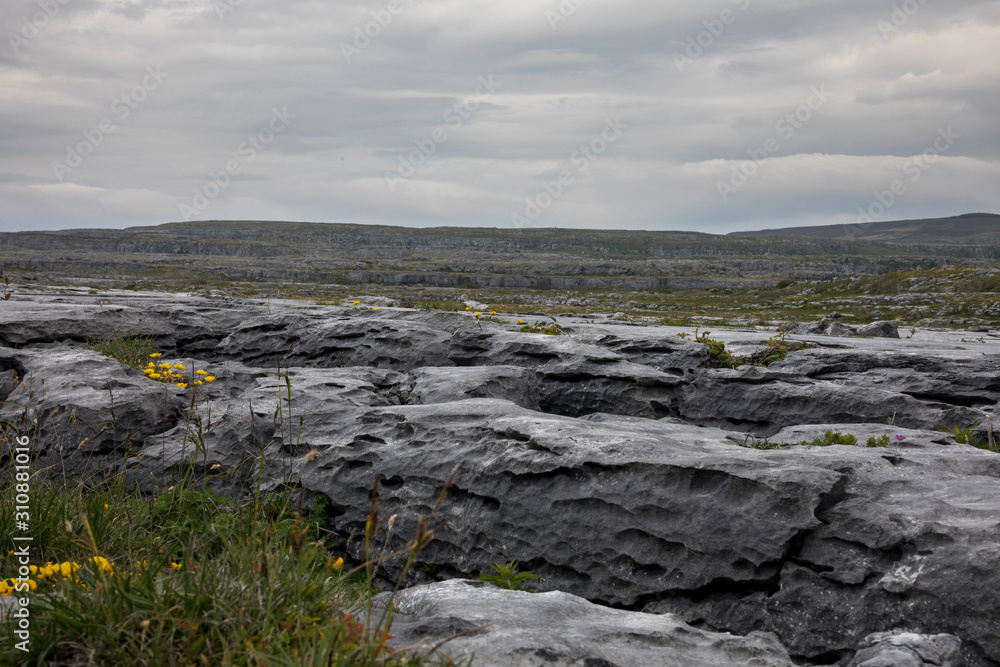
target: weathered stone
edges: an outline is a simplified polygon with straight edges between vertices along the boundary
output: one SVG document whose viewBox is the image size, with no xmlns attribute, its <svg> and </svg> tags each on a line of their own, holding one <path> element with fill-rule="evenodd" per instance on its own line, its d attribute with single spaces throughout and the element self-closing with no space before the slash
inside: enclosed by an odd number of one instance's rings
<svg viewBox="0 0 1000 667">
<path fill-rule="evenodd" d="M 793 667 L 794 663 L 772 634 L 755 632 L 745 637 L 708 632 L 689 626 L 671 614 L 654 615 L 610 609 L 562 592 L 534 593 L 504 590 L 480 582 L 453 580 L 400 591 L 392 600 L 394 611 L 392 629 L 395 646 L 412 646 L 425 652 L 442 642 L 453 661 L 460 664 L 470 659 L 473 666 L 516 665 L 523 667 L 548 667 L 552 665 L 579 665 L 589 667 L 707 667 L 719 665 L 754 665 L 760 667 Z M 376 597 L 374 618 L 390 601 L 388 594 Z"/>
<path fill-rule="evenodd" d="M 387 548 L 404 548 L 420 515 L 428 516 L 456 464 L 455 482 L 435 519 L 444 522 L 407 580 L 478 576 L 495 562 L 515 559 L 544 578 L 537 585 L 624 608 L 675 612 L 704 631 L 773 632 L 798 662 L 847 663 L 867 636 L 900 628 L 926 635 L 948 634 L 961 639 L 964 663 L 984 667 L 1000 662 L 1000 530 L 1000 455 L 957 443 L 934 426 L 985 424 L 1000 402 L 1000 354 L 993 338 L 982 343 L 922 330 L 919 339 L 840 338 L 809 334 L 820 347 L 794 353 L 767 368 L 711 369 L 707 345 L 676 337 L 680 330 L 561 319 L 563 336 L 520 333 L 515 325 L 476 322 L 466 313 L 348 309 L 273 302 L 268 305 L 146 297 L 114 312 L 122 321 L 107 329 L 87 296 L 35 308 L 15 299 L 0 307 L 0 331 L 19 347 L 0 349 L 0 419 L 31 434 L 41 462 L 54 475 L 121 471 L 139 488 L 151 490 L 192 469 L 225 493 L 240 494 L 257 478 L 265 490 L 293 483 L 330 500 L 328 528 L 353 560 L 363 559 L 362 534 L 377 474 L 385 517 L 398 515 Z M 209 371 L 217 381 L 188 390 L 153 382 L 136 370 L 81 348 L 79 341 L 162 316 L 155 338 L 169 362 Z M 751 449 L 747 431 L 789 444 L 813 439 L 827 429 L 867 437 L 891 436 L 891 448 L 848 446 Z M 772 333 L 713 331 L 736 354 L 752 354 Z M 552 636 L 536 657 L 603 653 L 605 643 L 560 645 Z M 471 619 L 444 612 L 430 629 L 468 628 Z M 398 576 L 402 564 L 390 560 L 383 571 Z"/>
<path fill-rule="evenodd" d="M 929 636 L 906 632 L 887 632 L 870 634 L 861 644 L 857 653 L 847 667 L 961 667 L 961 640 L 951 635 L 944 634 Z"/>
<path fill-rule="evenodd" d="M 821 335 L 840 337 L 847 337 L 855 335 L 856 331 L 854 327 L 828 319 L 824 319 L 818 322 L 807 322 L 791 324 L 784 327 L 784 331 L 789 334 L 798 334 Z"/>
<path fill-rule="evenodd" d="M 466 367 L 426 368 L 415 370 L 409 375 L 412 379 L 407 400 L 417 404 L 443 403 L 470 398 L 496 398 L 508 400 L 522 407 L 534 410 L 539 410 L 538 384 L 535 371 L 515 366 L 490 366 L 486 367 Z"/>
<path fill-rule="evenodd" d="M 575 416 L 598 412 L 657 418 L 673 414 L 674 389 L 683 383 L 676 375 L 627 361 L 625 357 L 609 349 L 583 343 L 565 336 L 534 335 L 501 331 L 458 332 L 453 338 L 449 359 L 457 365 L 510 365 L 533 369 L 538 375 L 540 405 L 544 411 Z"/>
<path fill-rule="evenodd" d="M 415 322 L 383 319 L 377 313 L 369 311 L 355 315 L 344 311 L 334 311 L 331 316 L 323 317 L 315 313 L 305 314 L 290 313 L 260 316 L 251 319 L 235 329 L 215 350 L 216 356 L 264 366 L 291 366 L 317 363 L 326 366 L 365 366 L 401 370 L 431 366 L 447 365 L 449 335 L 441 330 Z"/>
<path fill-rule="evenodd" d="M 855 333 L 859 336 L 870 337 L 899 338 L 898 329 L 897 325 L 887 321 L 877 321 L 858 327 Z"/>
<path fill-rule="evenodd" d="M 3 357 L 13 359 L 27 371 L 0 407 L 0 421 L 31 434 L 39 468 L 46 468 L 48 475 L 85 475 L 108 466 L 109 460 L 117 460 L 140 448 L 143 441 L 150 435 L 171 429 L 180 419 L 185 402 L 178 387 L 152 382 L 139 371 L 91 351 L 68 347 L 51 347 L 44 349 L 5 350 Z"/>
</svg>

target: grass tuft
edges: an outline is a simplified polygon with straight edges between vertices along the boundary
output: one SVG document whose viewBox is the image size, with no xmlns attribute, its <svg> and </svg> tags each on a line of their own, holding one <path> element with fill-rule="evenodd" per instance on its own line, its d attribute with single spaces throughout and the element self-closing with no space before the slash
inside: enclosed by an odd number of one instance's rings
<svg viewBox="0 0 1000 667">
<path fill-rule="evenodd" d="M 360 620 L 350 610 L 363 608 L 373 589 L 370 583 L 344 572 L 343 561 L 319 539 L 324 509 L 320 500 L 304 510 L 298 495 L 273 495 L 258 503 L 232 501 L 204 488 L 177 486 L 156 498 L 129 493 L 119 479 L 94 488 L 33 482 L 30 509 L 34 540 L 30 559 L 39 564 L 32 576 L 34 590 L 17 596 L 31 595 L 31 649 L 21 664 L 91 666 L 188 665 L 259 666 L 268 665 L 405 665 L 449 664 L 448 660 L 397 651 L 388 642 L 388 633 Z M 0 531 L 14 533 L 13 484 L 1 487 Z M 0 654 L 17 655 L 14 622 L 0 623 Z M 0 574 L 17 576 L 17 557 L 7 552 L 0 554 Z"/>
</svg>

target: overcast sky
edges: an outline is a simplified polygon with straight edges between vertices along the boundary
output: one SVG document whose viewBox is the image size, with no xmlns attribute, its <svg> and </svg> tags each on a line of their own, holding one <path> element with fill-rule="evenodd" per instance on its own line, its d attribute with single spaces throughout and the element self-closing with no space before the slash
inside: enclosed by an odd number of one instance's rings
<svg viewBox="0 0 1000 667">
<path fill-rule="evenodd" d="M 544 227 L 696 230 L 717 233 L 756 228 L 856 222 L 864 211 L 873 220 L 937 217 L 977 211 L 1000 212 L 1000 2 L 983 0 L 342 0 L 5 0 L 0 7 L 0 231 L 146 225 L 189 219 L 255 219 L 435 226 Z"/>
</svg>

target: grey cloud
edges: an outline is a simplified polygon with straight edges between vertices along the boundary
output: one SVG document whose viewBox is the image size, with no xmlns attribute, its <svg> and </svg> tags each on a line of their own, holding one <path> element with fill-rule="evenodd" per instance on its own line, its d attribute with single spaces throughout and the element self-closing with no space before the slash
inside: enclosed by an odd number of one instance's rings
<svg viewBox="0 0 1000 667">
<path fill-rule="evenodd" d="M 276 218 L 395 224 L 510 225 L 510 214 L 563 169 L 573 169 L 572 154 L 593 140 L 606 118 L 619 116 L 629 127 L 536 222 L 542 226 L 677 228 L 724 232 L 755 221 L 848 222 L 897 161 L 924 151 L 939 127 L 953 126 L 963 137 L 943 161 L 890 212 L 893 217 L 939 215 L 999 207 L 991 179 L 1000 161 L 995 119 L 1000 109 L 1000 67 L 986 51 L 1000 36 L 1000 8 L 990 1 L 927 2 L 886 40 L 878 31 L 902 0 L 749 0 L 693 3 L 674 0 L 583 3 L 553 30 L 545 13 L 558 10 L 560 2 L 469 3 L 399 0 L 404 9 L 386 21 L 387 0 L 342 2 L 243 0 L 219 17 L 211 0 L 69 0 L 57 17 L 15 56 L 6 42 L 0 46 L 0 142 L 0 229 L 148 224 L 180 219 L 178 207 L 231 159 L 242 171 L 201 213 L 206 218 Z M 729 204 L 721 201 L 714 184 L 772 138 L 780 144 L 768 177 L 753 178 Z M 65 160 L 106 117 L 116 125 L 78 166 L 58 181 L 51 162 Z M 159 65 L 170 75 L 122 119 L 111 108 L 142 81 L 146 67 Z M 448 135 L 393 192 L 384 179 L 437 130 Z M 274 108 L 285 108 L 297 117 L 250 159 L 238 147 L 265 128 Z M 807 101 L 812 87 L 825 85 L 835 95 L 788 136 L 777 124 Z M 502 84 L 456 124 L 444 115 L 475 92 L 479 76 L 491 75 Z M 12 31 L 40 5 L 17 1 L 0 7 L 0 26 Z M 680 71 L 673 57 L 700 36 L 703 51 Z M 355 47 L 356 28 L 374 33 L 366 47 Z M 716 36 L 724 8 L 737 17 Z M 960 198 L 939 190 L 963 181 Z M 360 49 L 348 63 L 342 44 Z"/>
</svg>

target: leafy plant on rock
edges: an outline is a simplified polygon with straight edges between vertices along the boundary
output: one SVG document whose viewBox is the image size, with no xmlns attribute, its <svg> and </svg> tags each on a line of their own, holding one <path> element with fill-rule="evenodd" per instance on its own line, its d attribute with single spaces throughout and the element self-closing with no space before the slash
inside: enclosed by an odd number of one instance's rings
<svg viewBox="0 0 1000 667">
<path fill-rule="evenodd" d="M 523 590 L 524 586 L 523 582 L 530 579 L 541 579 L 531 571 L 519 571 L 518 565 L 516 560 L 512 560 L 508 563 L 502 564 L 496 561 L 493 565 L 493 570 L 496 574 L 483 574 L 476 580 L 498 584 L 502 589 L 511 590 Z"/>
<path fill-rule="evenodd" d="M 978 422 L 969 426 L 964 429 L 960 429 L 958 425 L 954 424 L 952 429 L 939 425 L 934 428 L 953 436 L 957 444 L 968 444 L 978 446 L 979 443 L 973 441 L 971 433 L 973 429 L 979 426 L 981 422 Z"/>
<path fill-rule="evenodd" d="M 882 447 L 880 448 L 888 447 L 891 441 L 889 435 L 883 434 L 877 438 L 873 436 L 868 438 L 866 442 L 866 446 L 871 448 Z"/>
<path fill-rule="evenodd" d="M 532 325 L 525 325 L 520 328 L 520 331 L 524 333 L 533 333 L 549 335 L 561 335 L 563 332 L 563 328 L 554 318 L 550 316 L 552 320 L 552 324 L 541 320 Z"/>
<path fill-rule="evenodd" d="M 779 335 L 769 338 L 766 347 L 753 353 L 745 358 L 745 362 L 751 365 L 766 367 L 785 358 L 793 352 L 817 347 L 812 343 L 787 340 L 787 334 L 783 332 Z"/>
<path fill-rule="evenodd" d="M 778 442 L 772 442 L 767 438 L 759 438 L 751 433 L 752 434 L 747 434 L 740 446 L 748 448 L 763 450 L 769 450 L 780 449 L 788 445 L 788 443 Z"/>
</svg>

